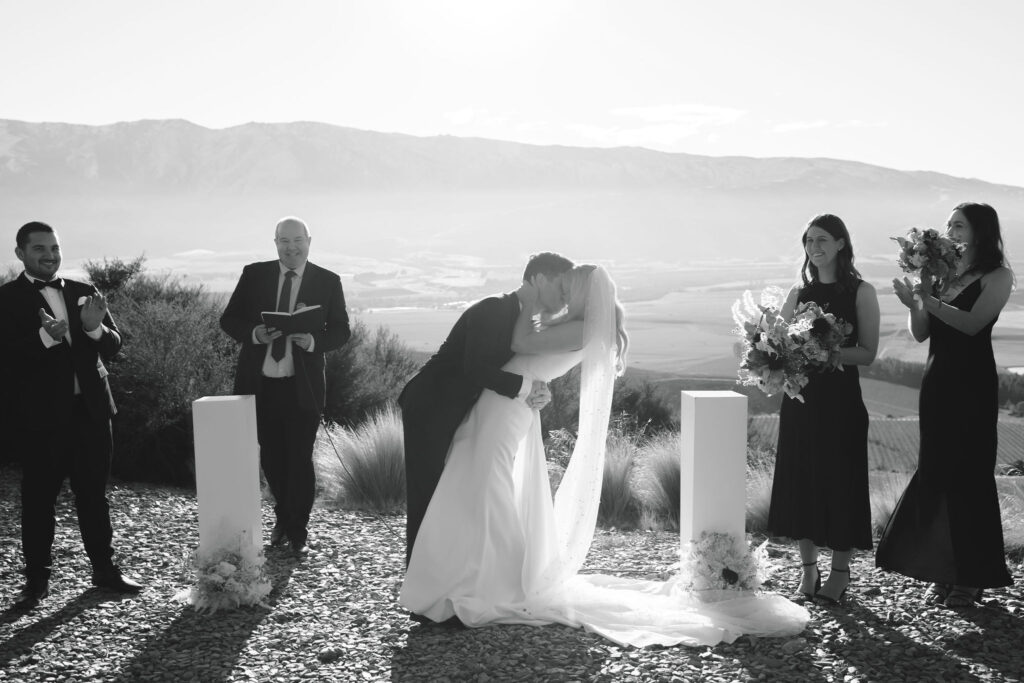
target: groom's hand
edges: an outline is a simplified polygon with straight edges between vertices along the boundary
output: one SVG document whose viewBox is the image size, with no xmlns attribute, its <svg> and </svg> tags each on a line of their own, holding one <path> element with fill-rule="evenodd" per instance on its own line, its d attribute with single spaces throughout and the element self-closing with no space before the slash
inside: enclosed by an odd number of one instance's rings
<svg viewBox="0 0 1024 683">
<path fill-rule="evenodd" d="M 534 380 L 531 391 L 526 398 L 526 403 L 531 409 L 540 410 L 548 404 L 551 400 L 550 390 L 545 382 L 538 380 Z"/>
</svg>

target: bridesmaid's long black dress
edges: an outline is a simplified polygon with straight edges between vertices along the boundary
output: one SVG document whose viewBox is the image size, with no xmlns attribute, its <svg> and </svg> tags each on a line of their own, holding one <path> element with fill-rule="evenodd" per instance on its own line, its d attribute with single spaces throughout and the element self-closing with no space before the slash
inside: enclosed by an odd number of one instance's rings
<svg viewBox="0 0 1024 683">
<path fill-rule="evenodd" d="M 768 526 L 772 535 L 811 540 L 817 545 L 841 552 L 857 548 L 869 550 L 872 546 L 867 453 L 868 415 L 862 399 L 858 369 L 853 365 L 844 365 L 843 369 L 813 375 L 801 393 L 805 403 L 784 396 L 780 414 L 779 433 Z M 814 282 L 800 289 L 798 302 L 814 301 L 826 311 L 852 324 L 854 329 L 844 345 L 851 346 L 857 344 L 856 290 L 844 291 L 839 284 Z"/>
<path fill-rule="evenodd" d="M 918 468 L 898 502 L 878 544 L 876 566 L 925 581 L 983 588 L 1011 585 L 1012 580 L 1006 567 L 999 507 L 994 476 L 997 444 L 998 380 L 991 339 L 995 319 L 973 337 L 959 331 L 929 315 L 929 354 L 920 393 L 919 413 L 921 434 Z M 971 310 L 981 293 L 981 281 L 976 279 L 949 303 L 962 310 Z"/>
</svg>

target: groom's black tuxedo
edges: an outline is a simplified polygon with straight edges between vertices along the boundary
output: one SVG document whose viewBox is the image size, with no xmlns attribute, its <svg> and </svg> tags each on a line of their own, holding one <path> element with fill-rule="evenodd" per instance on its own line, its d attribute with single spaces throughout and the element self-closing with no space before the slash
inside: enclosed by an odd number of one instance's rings
<svg viewBox="0 0 1024 683">
<path fill-rule="evenodd" d="M 520 301 L 515 293 L 483 299 L 471 306 L 460 316 L 442 345 L 406 386 L 399 398 L 403 417 L 407 494 L 407 561 L 410 555 L 424 514 L 438 482 L 455 431 L 485 388 L 514 399 L 523 387 L 524 377 L 501 369 L 513 356 L 511 345 L 514 326 L 520 311 Z"/>
<path fill-rule="evenodd" d="M 13 385 L 5 389 L 12 395 L 13 423 L 19 431 L 24 466 L 22 484 L 22 539 L 28 576 L 48 578 L 55 521 L 54 504 L 64 479 L 70 476 L 83 542 L 96 573 L 112 570 L 111 528 L 105 490 L 110 467 L 112 444 L 110 418 L 116 413 L 103 360 L 109 361 L 121 347 L 121 336 L 108 311 L 105 316 L 98 341 L 88 337 L 82 326 L 80 300 L 98 292 L 92 285 L 65 279 L 62 292 L 71 340 L 46 348 L 40 336 L 39 308 L 56 317 L 41 291 L 23 274 L 0 287 L 0 312 L 5 324 L 0 336 L 0 352 Z M 75 393 L 76 377 L 81 393 Z"/>
</svg>

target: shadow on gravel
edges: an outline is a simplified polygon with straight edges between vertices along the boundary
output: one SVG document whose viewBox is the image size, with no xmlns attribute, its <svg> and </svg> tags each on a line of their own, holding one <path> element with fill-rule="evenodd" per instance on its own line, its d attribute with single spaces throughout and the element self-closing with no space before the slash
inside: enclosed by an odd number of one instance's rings
<svg viewBox="0 0 1024 683">
<path fill-rule="evenodd" d="M 427 681 L 444 676 L 461 679 L 473 679 L 483 673 L 491 681 L 517 680 L 542 681 L 589 680 L 600 672 L 607 659 L 603 640 L 581 630 L 558 625 L 543 626 L 499 625 L 473 629 L 447 627 L 436 625 L 418 625 L 410 629 L 405 647 L 395 649 L 391 662 L 391 681 Z"/>
<path fill-rule="evenodd" d="M 1024 643 L 1024 616 L 1008 612 L 1003 605 L 986 599 L 984 606 L 956 610 L 962 619 L 973 624 L 978 629 L 958 636 L 944 639 L 941 645 L 946 649 L 971 658 L 1003 673 L 1009 681 L 1022 676 L 1024 665 L 1019 647 Z"/>
<path fill-rule="evenodd" d="M 269 615 L 289 582 L 295 566 L 295 562 L 273 562 L 268 558 L 266 569 L 272 588 L 267 600 L 267 607 L 248 607 L 203 614 L 190 606 L 185 606 L 168 627 L 148 640 L 142 650 L 111 680 L 117 683 L 133 683 L 155 677 L 168 678 L 174 680 L 225 681 L 234 679 L 232 674 L 251 634 Z"/>
<path fill-rule="evenodd" d="M 0 625 L 13 624 L 24 619 L 28 624 L 5 641 L 0 643 L 0 669 L 18 657 L 32 657 L 31 650 L 34 645 L 45 640 L 52 632 L 73 621 L 86 611 L 103 603 L 122 600 L 130 597 L 95 588 L 89 588 L 55 612 L 37 620 L 33 620 L 38 613 L 36 610 L 26 611 L 16 609 L 12 606 L 0 614 Z"/>
<path fill-rule="evenodd" d="M 966 665 L 937 644 L 929 647 L 903 634 L 897 627 L 912 624 L 912 619 L 905 616 L 881 614 L 858 603 L 855 596 L 842 606 L 813 608 L 827 611 L 839 627 L 827 643 L 812 643 L 811 647 L 824 649 L 836 659 L 856 668 L 857 673 L 871 680 L 926 680 L 931 681 L 974 680 Z M 977 661 L 984 661 L 976 657 L 971 657 Z"/>
</svg>

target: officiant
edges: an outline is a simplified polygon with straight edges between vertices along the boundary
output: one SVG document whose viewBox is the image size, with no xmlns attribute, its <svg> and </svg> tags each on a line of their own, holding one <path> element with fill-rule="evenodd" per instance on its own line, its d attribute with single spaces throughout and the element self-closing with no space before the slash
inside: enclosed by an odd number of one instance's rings
<svg viewBox="0 0 1024 683">
<path fill-rule="evenodd" d="M 340 347 L 351 337 L 341 281 L 337 274 L 308 261 L 311 236 L 307 223 L 296 217 L 284 217 L 276 225 L 274 239 L 279 259 L 246 265 L 219 322 L 223 330 L 242 345 L 236 370 L 234 394 L 256 396 L 257 435 L 260 446 L 260 464 L 275 500 L 276 521 L 270 536 L 272 546 L 288 542 L 295 553 L 301 556 L 308 551 L 308 523 L 315 495 L 315 478 L 312 453 L 326 397 L 325 353 Z M 265 321 L 271 312 L 288 315 L 290 333 Z"/>
</svg>

